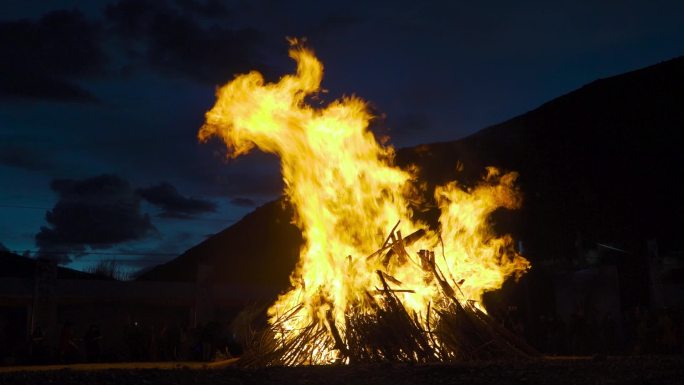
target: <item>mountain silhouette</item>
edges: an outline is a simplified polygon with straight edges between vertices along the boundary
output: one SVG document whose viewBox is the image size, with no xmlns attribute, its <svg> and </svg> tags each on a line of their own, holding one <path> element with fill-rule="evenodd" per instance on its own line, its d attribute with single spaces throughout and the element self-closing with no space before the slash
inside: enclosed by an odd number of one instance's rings
<svg viewBox="0 0 684 385">
<path fill-rule="evenodd" d="M 585 242 L 602 242 L 617 245 L 636 252 L 651 238 L 669 246 L 678 238 L 684 203 L 677 185 L 683 174 L 681 169 L 684 159 L 682 132 L 684 125 L 684 56 L 666 62 L 614 77 L 595 81 L 575 91 L 551 101 L 534 110 L 500 124 L 489 127 L 461 140 L 423 145 L 399 151 L 397 160 L 400 165 L 414 163 L 421 167 L 420 179 L 433 184 L 441 184 L 455 178 L 471 185 L 483 175 L 486 165 L 519 172 L 518 185 L 525 196 L 522 210 L 495 216 L 502 231 L 511 232 L 526 245 L 526 254 L 532 259 L 563 257 L 573 253 L 579 237 Z M 463 171 L 455 172 L 457 163 Z"/>
<path fill-rule="evenodd" d="M 36 264 L 39 262 L 35 259 L 13 253 L 9 251 L 0 250 L 0 278 L 26 278 L 33 279 L 36 273 Z M 106 277 L 59 266 L 56 269 L 57 276 L 61 279 L 79 280 L 112 279 Z"/>
<path fill-rule="evenodd" d="M 476 184 L 485 173 L 485 167 L 490 166 L 519 173 L 518 185 L 524 197 L 522 208 L 511 212 L 495 212 L 491 219 L 497 231 L 510 233 L 523 244 L 524 253 L 533 263 L 547 259 L 573 258 L 578 247 L 590 247 L 597 243 L 608 244 L 636 254 L 644 248 L 648 239 L 657 239 L 663 248 L 674 247 L 681 238 L 681 223 L 684 205 L 679 183 L 684 163 L 681 132 L 684 128 L 684 56 L 639 70 L 596 81 L 551 101 L 534 110 L 456 141 L 420 145 L 399 150 L 395 161 L 401 167 L 414 164 L 420 168 L 419 177 L 432 187 L 456 179 L 467 186 Z M 195 280 L 198 264 L 211 265 L 214 279 L 283 288 L 296 261 L 301 238 L 299 231 L 290 223 L 291 211 L 279 201 L 262 206 L 232 226 L 192 248 L 176 259 L 143 274 L 139 279 L 170 280 Z M 435 210 L 422 214 L 434 222 Z"/>
<path fill-rule="evenodd" d="M 289 274 L 296 264 L 302 239 L 300 231 L 291 222 L 293 210 L 279 200 L 265 204 L 243 218 L 238 222 L 190 249 L 174 260 L 150 270 L 138 277 L 139 280 L 192 281 L 197 279 L 199 266 L 206 265 L 209 276 L 202 278 L 212 282 L 228 282 L 258 288 L 268 296 L 276 293 L 288 285 Z"/>
</svg>

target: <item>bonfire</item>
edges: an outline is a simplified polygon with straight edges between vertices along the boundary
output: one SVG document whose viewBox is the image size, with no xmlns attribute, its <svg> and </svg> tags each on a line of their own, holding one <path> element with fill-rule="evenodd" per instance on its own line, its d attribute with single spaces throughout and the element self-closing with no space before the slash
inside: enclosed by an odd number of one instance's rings
<svg viewBox="0 0 684 385">
<path fill-rule="evenodd" d="M 230 157 L 237 157 L 257 148 L 280 157 L 286 197 L 295 209 L 294 223 L 301 229 L 304 241 L 297 266 L 291 275 L 291 287 L 268 308 L 269 326 L 255 333 L 240 362 L 244 365 L 297 365 L 385 361 L 426 362 L 508 357 L 529 357 L 534 351 L 488 316 L 481 302 L 484 293 L 499 288 L 508 277 L 520 277 L 531 265 L 515 250 L 512 237 L 494 234 L 488 216 L 499 207 L 517 208 L 522 202 L 515 184 L 516 175 L 489 168 L 479 185 L 467 189 L 456 181 L 435 188 L 431 194 L 441 212 L 437 229 L 416 219 L 412 211 L 425 195 L 427 186 L 416 179 L 416 167 L 407 170 L 394 166 L 394 148 L 380 143 L 368 128 L 372 117 L 365 101 L 353 95 L 323 105 L 319 98 L 324 67 L 310 49 L 293 40 L 289 54 L 297 63 L 296 74 L 283 76 L 277 83 L 267 83 L 258 71 L 240 75 L 217 91 L 217 103 L 206 115 L 206 122 L 198 134 L 201 141 L 216 136 L 224 141 Z"/>
</svg>

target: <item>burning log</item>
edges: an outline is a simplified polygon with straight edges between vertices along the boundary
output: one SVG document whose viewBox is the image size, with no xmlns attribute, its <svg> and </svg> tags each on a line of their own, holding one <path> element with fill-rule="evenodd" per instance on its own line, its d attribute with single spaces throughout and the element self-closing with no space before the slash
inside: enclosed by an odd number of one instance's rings
<svg viewBox="0 0 684 385">
<path fill-rule="evenodd" d="M 528 359 L 539 355 L 526 342 L 500 325 L 486 313 L 479 309 L 474 301 L 463 298 L 456 282 L 450 283 L 434 264 L 434 252 L 422 249 L 419 254 L 420 265 L 427 278 L 438 283 L 443 295 L 442 303 L 428 305 L 426 317 L 422 321 L 417 313 L 407 310 L 396 293 L 415 293 L 413 289 L 393 288 L 390 284 L 399 286 L 403 283 L 382 270 L 375 271 L 381 287 L 365 292 L 366 307 L 350 305 L 345 315 L 344 334 L 340 333 L 330 310 L 326 312 L 324 322 L 312 322 L 304 328 L 284 333 L 285 326 L 301 309 L 301 305 L 292 309 L 266 329 L 254 335 L 254 339 L 238 363 L 248 367 L 314 364 L 317 350 L 337 351 L 335 362 L 349 363 L 366 362 L 409 362 L 420 363 L 492 359 Z M 378 255 L 388 248 L 397 255 L 405 255 L 410 258 L 404 247 L 406 241 L 398 234 L 393 234 L 388 239 L 393 240 L 373 255 Z"/>
</svg>

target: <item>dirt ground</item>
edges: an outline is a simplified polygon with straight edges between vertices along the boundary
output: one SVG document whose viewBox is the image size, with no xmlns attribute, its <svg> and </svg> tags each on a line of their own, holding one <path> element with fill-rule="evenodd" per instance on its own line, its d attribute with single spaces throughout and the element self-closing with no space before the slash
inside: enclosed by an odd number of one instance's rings
<svg viewBox="0 0 684 385">
<path fill-rule="evenodd" d="M 246 384 L 323 384 L 327 385 L 358 384 L 402 385 L 407 384 L 488 384 L 548 384 L 553 385 L 576 384 L 582 385 L 599 384 L 684 384 L 684 357 L 649 357 L 636 357 L 589 359 L 542 359 L 530 362 L 487 362 L 427 365 L 383 364 L 343 366 L 284 368 L 242 369 L 229 365 L 172 365 L 160 366 L 135 364 L 119 365 L 113 368 L 102 365 L 95 367 L 50 368 L 46 370 L 0 370 L 0 385 L 57 384 L 149 385 L 164 384 L 196 384 L 219 385 Z"/>
</svg>

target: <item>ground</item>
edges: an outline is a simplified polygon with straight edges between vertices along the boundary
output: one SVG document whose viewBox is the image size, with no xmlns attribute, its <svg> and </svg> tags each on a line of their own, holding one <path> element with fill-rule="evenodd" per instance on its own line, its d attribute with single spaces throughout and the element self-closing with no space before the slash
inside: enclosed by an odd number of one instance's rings
<svg viewBox="0 0 684 385">
<path fill-rule="evenodd" d="M 287 368 L 242 369 L 229 365 L 184 364 L 156 366 L 152 364 L 119 364 L 113 368 L 105 365 L 62 368 L 53 367 L 47 370 L 0 368 L 0 384 L 72 384 L 85 385 L 90 384 L 117 385 L 140 384 L 194 384 L 221 385 L 244 384 L 323 384 L 327 385 L 368 384 L 392 385 L 415 384 L 484 384 L 488 385 L 505 384 L 548 384 L 553 385 L 576 384 L 584 385 L 597 384 L 684 384 L 684 357 L 648 357 L 574 359 L 542 359 L 529 362 L 490 362 L 419 365 L 391 364 Z"/>
</svg>

